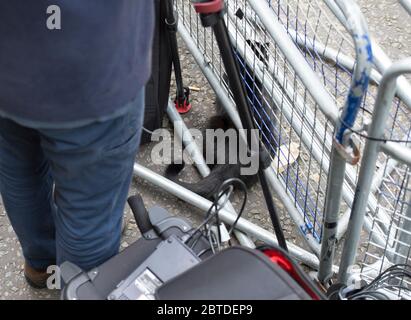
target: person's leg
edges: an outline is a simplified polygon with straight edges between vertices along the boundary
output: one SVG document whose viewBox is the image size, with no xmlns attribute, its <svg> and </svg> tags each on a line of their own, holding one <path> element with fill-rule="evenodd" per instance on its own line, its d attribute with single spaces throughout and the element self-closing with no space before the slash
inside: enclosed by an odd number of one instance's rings
<svg viewBox="0 0 411 320">
<path fill-rule="evenodd" d="M 0 118 L 0 190 L 5 208 L 11 223 L 19 239 L 26 262 L 33 268 L 44 271 L 49 265 L 54 265 L 56 260 L 55 237 L 55 231 L 51 205 L 52 183 L 49 165 L 40 147 L 40 139 L 37 131 L 23 127 L 10 120 Z"/>
<path fill-rule="evenodd" d="M 105 261 L 118 252 L 120 241 L 122 216 L 132 176 L 133 166 L 139 143 L 144 114 L 144 91 L 141 91 L 134 103 L 134 108 L 127 115 L 103 122 L 97 122 L 77 129 L 41 130 L 41 145 L 50 163 L 55 185 L 54 199 L 57 208 L 55 217 L 56 227 L 57 263 L 60 264 L 65 261 L 71 261 L 85 270 L 89 270 Z"/>
</svg>

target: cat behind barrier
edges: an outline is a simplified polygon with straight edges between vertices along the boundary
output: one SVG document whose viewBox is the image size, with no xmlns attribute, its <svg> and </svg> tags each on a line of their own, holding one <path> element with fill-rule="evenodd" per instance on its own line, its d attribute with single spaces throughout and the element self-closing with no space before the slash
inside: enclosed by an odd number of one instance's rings
<svg viewBox="0 0 411 320">
<path fill-rule="evenodd" d="M 203 129 L 203 144 L 204 158 L 209 160 L 206 152 L 212 150 L 214 157 L 206 163 L 210 168 L 210 174 L 197 182 L 192 183 L 180 181 L 178 176 L 185 166 L 184 163 L 179 164 L 175 163 L 168 166 L 165 173 L 166 177 L 186 188 L 208 199 L 212 199 L 220 185 L 226 180 L 230 178 L 239 178 L 249 187 L 258 181 L 257 173 L 249 175 L 242 174 L 242 169 L 249 164 L 243 164 L 240 160 L 233 163 L 230 161 L 230 151 L 232 151 L 229 139 L 225 139 L 223 145 L 219 144 L 214 140 L 206 139 L 207 135 Z M 277 110 L 270 97 L 266 93 L 264 86 L 254 74 L 251 67 L 246 64 L 238 53 L 239 70 L 245 87 L 248 100 L 254 116 L 256 125 L 259 130 L 261 140 L 268 151 L 271 157 L 274 157 L 279 144 L 277 136 L 276 119 L 275 111 Z M 218 98 L 216 104 L 217 115 L 210 118 L 207 125 L 207 129 L 228 131 L 229 130 L 235 130 L 235 127 Z M 257 59 L 265 64 L 268 63 L 268 54 L 267 50 L 268 44 L 263 44 L 256 41 L 247 40 L 247 43 L 253 51 Z M 237 151 L 241 149 L 240 144 L 239 135 L 236 134 Z M 223 81 L 228 85 L 228 80 L 227 75 L 223 74 Z"/>
</svg>

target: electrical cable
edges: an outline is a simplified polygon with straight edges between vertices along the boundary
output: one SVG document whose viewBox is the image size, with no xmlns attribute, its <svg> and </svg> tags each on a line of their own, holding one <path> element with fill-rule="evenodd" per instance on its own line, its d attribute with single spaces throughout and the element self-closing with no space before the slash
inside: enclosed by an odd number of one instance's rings
<svg viewBox="0 0 411 320">
<path fill-rule="evenodd" d="M 228 180 L 229 181 L 236 182 L 237 186 L 240 187 L 240 188 L 243 193 L 243 201 L 236 219 L 232 225 L 229 231 L 228 230 L 229 235 L 231 235 L 235 229 L 236 225 L 237 225 L 240 218 L 241 218 L 245 208 L 248 198 L 248 192 L 247 188 L 245 184 L 242 180 L 235 178 Z"/>
<path fill-rule="evenodd" d="M 184 239 L 184 243 L 188 243 L 188 241 L 192 239 L 198 232 L 200 232 L 203 227 L 215 216 L 222 207 L 217 204 L 224 195 L 224 193 L 216 193 L 220 195 L 217 198 L 216 196 L 213 203 L 210 207 L 205 215 L 206 217 L 200 225 L 195 229 L 194 230 L 187 239 Z M 223 187 L 224 183 L 224 182 L 223 182 L 218 191 L 220 191 L 222 185 Z M 215 209 L 214 211 L 213 213 L 213 209 Z"/>
<path fill-rule="evenodd" d="M 236 226 L 244 211 L 248 196 L 247 188 L 244 182 L 237 178 L 231 178 L 224 181 L 220 186 L 214 196 L 214 201 L 208 210 L 202 223 L 196 228 L 189 231 L 192 231 L 188 237 L 182 241 L 186 244 L 198 234 L 198 235 L 192 243 L 190 247 L 193 248 L 198 242 L 202 236 L 207 237 L 214 253 L 214 242 L 216 243 L 218 250 L 221 246 L 221 236 L 219 212 L 226 204 L 235 188 L 239 188 L 243 194 L 243 199 L 241 207 L 233 224 L 228 232 L 229 236 L 232 234 Z M 215 217 L 218 232 L 217 237 L 213 243 L 213 234 L 208 227 L 209 222 Z M 226 197 L 224 202 L 220 205 L 219 201 L 225 196 Z M 201 231 L 204 227 L 205 231 Z"/>
<path fill-rule="evenodd" d="M 369 136 L 366 134 L 361 133 L 359 130 L 354 129 L 350 127 L 341 119 L 340 118 L 341 123 L 345 126 L 347 130 L 357 135 L 362 138 L 372 141 L 382 142 L 385 143 L 389 142 L 402 143 L 411 143 L 411 140 L 399 139 L 378 138 Z"/>
<path fill-rule="evenodd" d="M 411 279 L 411 270 L 406 270 L 411 268 L 411 266 L 404 264 L 397 264 L 388 268 L 380 274 L 372 281 L 368 284 L 358 290 L 354 290 L 345 294 L 342 292 L 348 288 L 343 286 L 339 291 L 339 295 L 340 299 L 357 300 L 361 299 L 384 300 L 391 300 L 385 293 L 377 290 L 392 289 L 396 289 L 403 290 L 411 292 L 411 288 L 408 288 L 401 284 L 389 284 L 389 282 L 395 279 L 401 282 L 404 281 L 404 277 Z M 400 280 L 397 278 L 403 278 Z"/>
<path fill-rule="evenodd" d="M 142 129 L 142 130 L 151 135 L 155 134 L 153 133 L 155 132 L 151 131 L 143 126 Z"/>
<path fill-rule="evenodd" d="M 369 297 L 370 297 L 374 300 L 390 300 L 388 296 L 385 294 L 381 292 L 377 291 L 363 291 L 365 292 L 360 292 L 349 297 L 349 300 L 358 300 L 362 298 L 363 299 Z"/>
<path fill-rule="evenodd" d="M 209 248 L 207 248 L 203 250 L 198 253 L 198 257 L 201 257 L 203 255 L 207 252 L 212 250 L 211 247 Z"/>
</svg>

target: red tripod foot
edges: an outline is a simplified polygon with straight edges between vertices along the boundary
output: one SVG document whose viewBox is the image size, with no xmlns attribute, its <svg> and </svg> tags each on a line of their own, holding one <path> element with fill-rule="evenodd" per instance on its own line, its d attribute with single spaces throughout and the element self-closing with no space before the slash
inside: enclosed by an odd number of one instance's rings
<svg viewBox="0 0 411 320">
<path fill-rule="evenodd" d="M 184 114 L 190 111 L 192 106 L 190 102 L 187 100 L 182 101 L 184 102 L 180 102 L 177 100 L 176 99 L 175 104 L 176 109 L 180 114 Z"/>
<path fill-rule="evenodd" d="M 175 105 L 176 109 L 180 114 L 184 114 L 190 111 L 191 107 L 192 107 L 190 101 L 190 88 L 186 87 L 184 89 L 184 96 L 182 95 L 179 97 L 178 95 L 175 100 Z"/>
</svg>

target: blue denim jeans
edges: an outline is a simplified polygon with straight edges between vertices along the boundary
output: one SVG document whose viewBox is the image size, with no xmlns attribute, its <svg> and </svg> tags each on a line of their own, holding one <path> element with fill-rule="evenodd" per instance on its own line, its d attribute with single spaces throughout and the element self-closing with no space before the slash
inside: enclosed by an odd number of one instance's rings
<svg viewBox="0 0 411 320">
<path fill-rule="evenodd" d="M 102 122 L 96 122 L 82 127 L 70 129 L 35 129 L 24 127 L 8 119 L 0 118 L 0 189 L 4 205 L 8 216 L 21 244 L 24 256 L 28 264 L 37 269 L 43 269 L 50 265 L 70 261 L 87 270 L 102 263 L 118 252 L 120 241 L 123 212 L 131 181 L 134 161 L 139 144 L 144 114 L 144 90 L 141 90 L 132 107 L 125 115 Z"/>
</svg>

